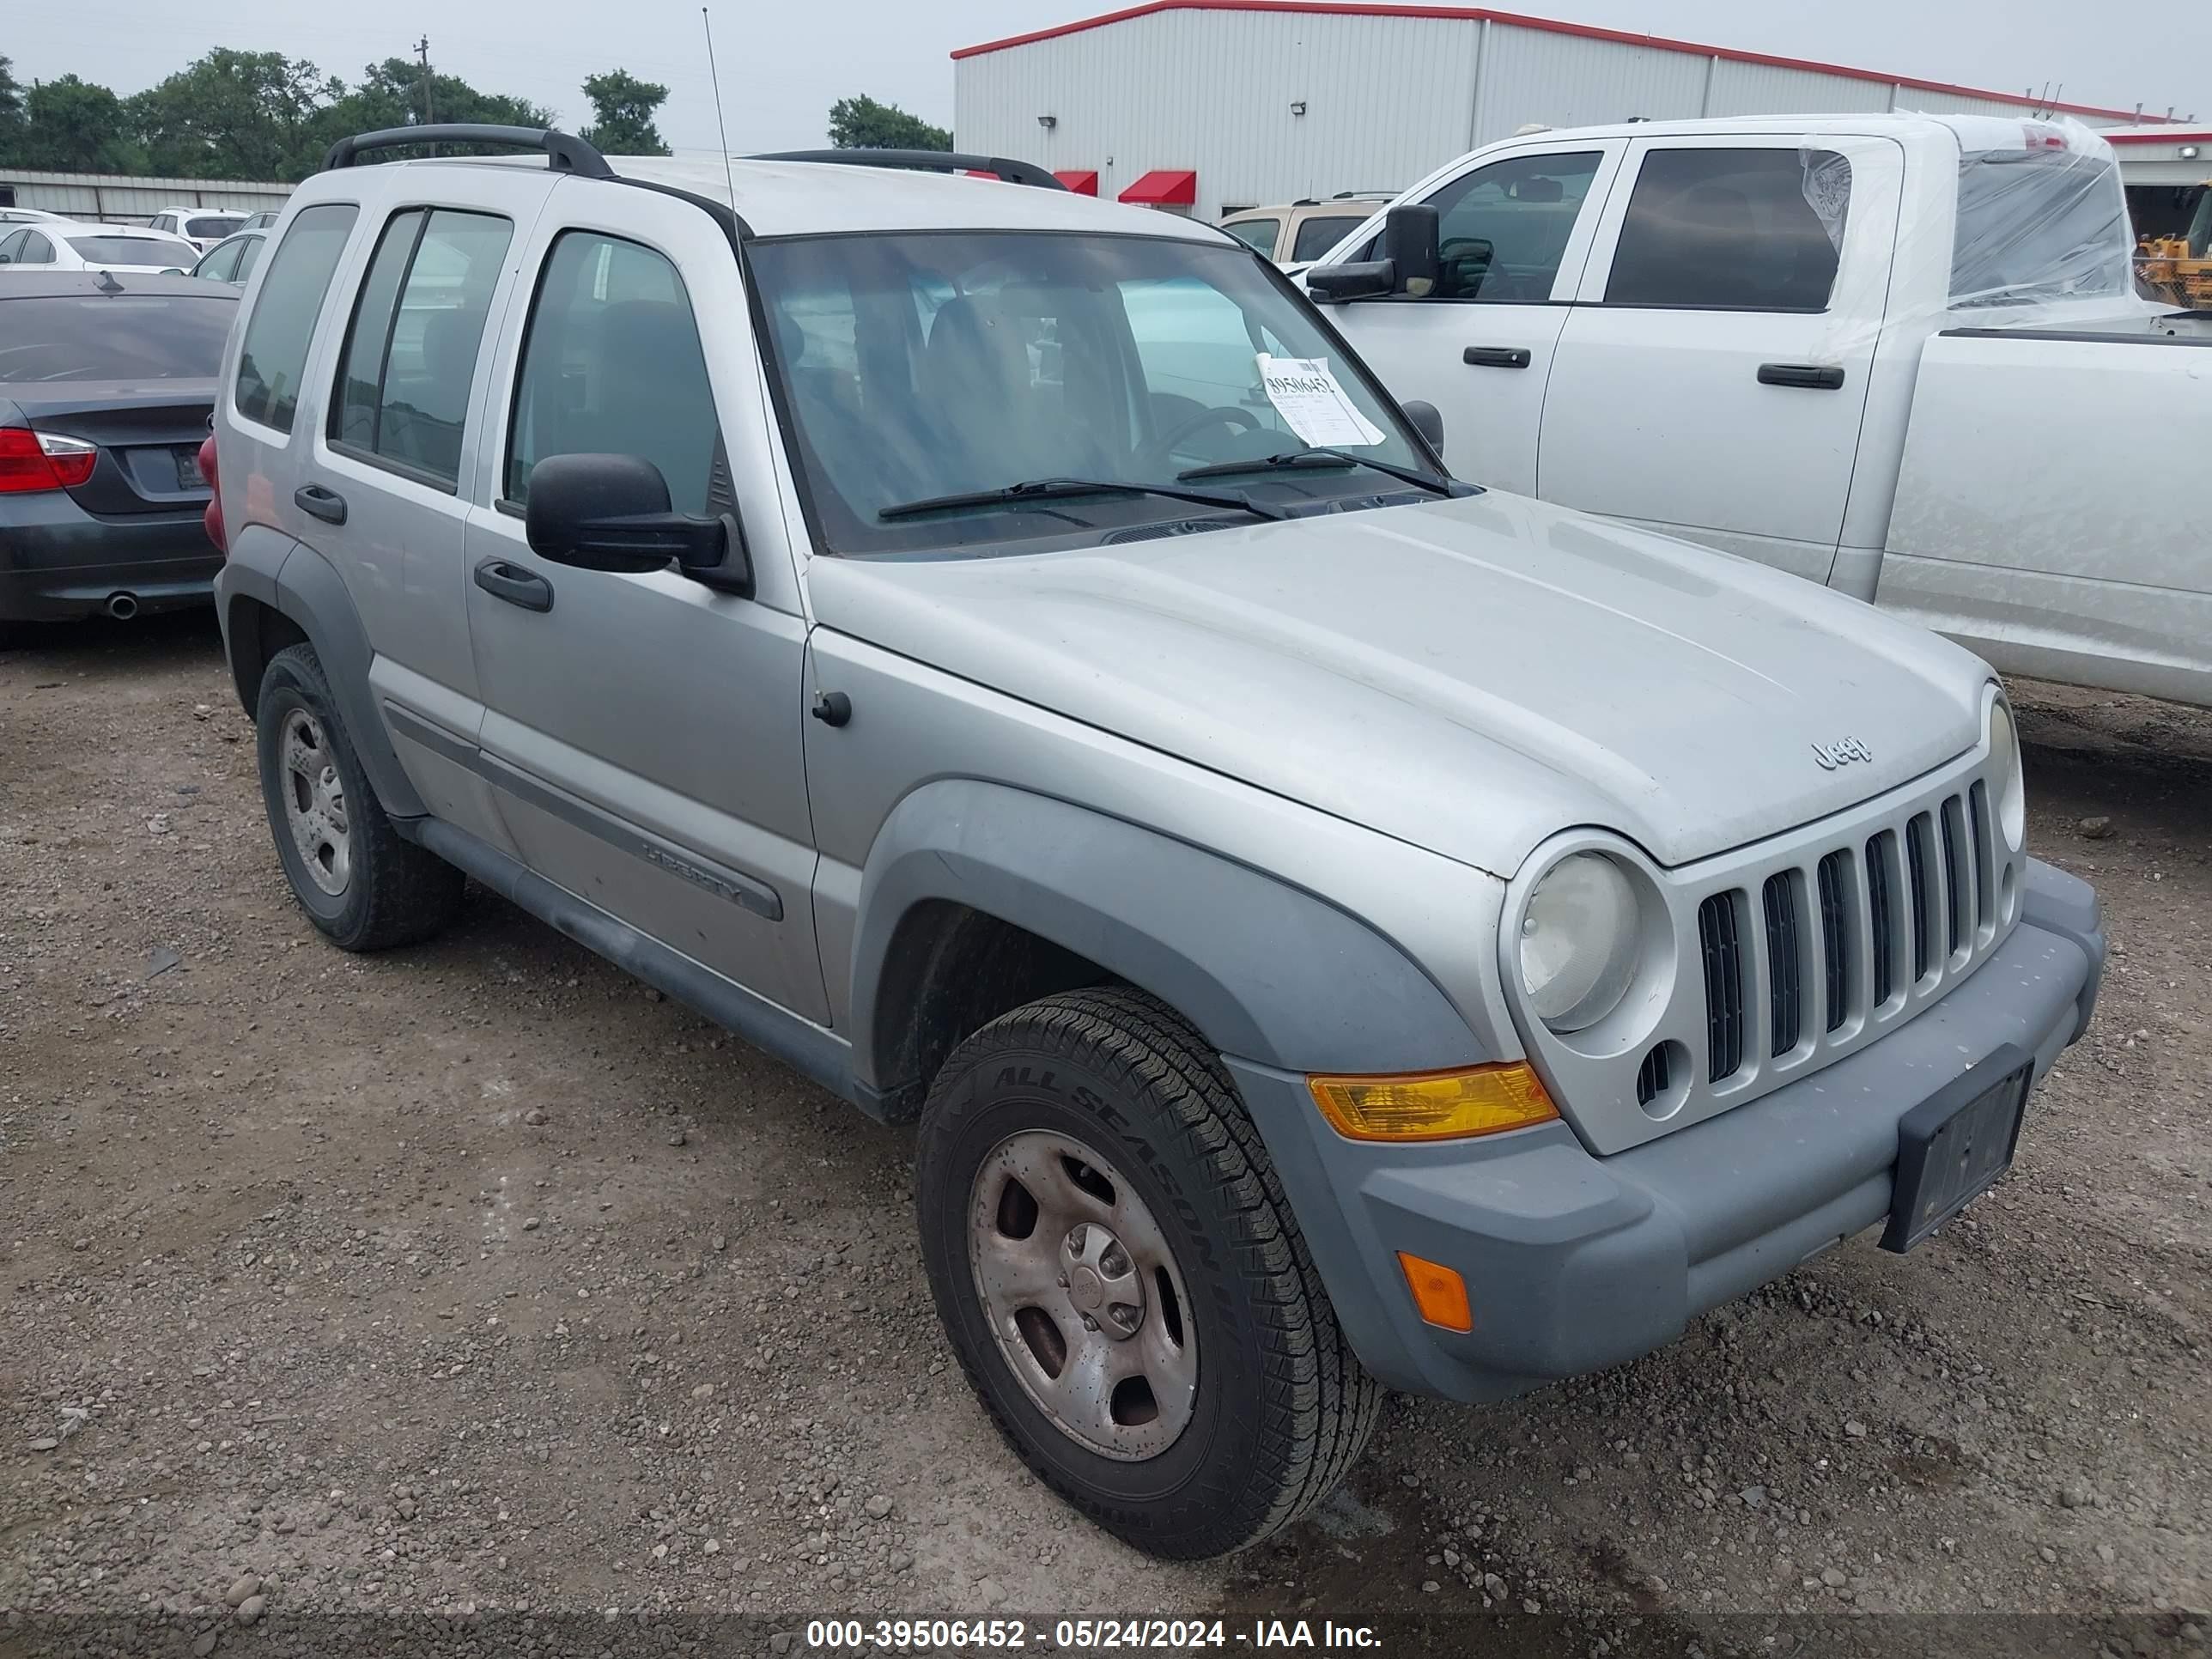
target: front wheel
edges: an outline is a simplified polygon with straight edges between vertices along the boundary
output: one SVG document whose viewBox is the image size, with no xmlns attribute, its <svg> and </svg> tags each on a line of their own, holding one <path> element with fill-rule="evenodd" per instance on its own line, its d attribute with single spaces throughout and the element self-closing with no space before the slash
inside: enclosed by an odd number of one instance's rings
<svg viewBox="0 0 2212 1659">
<path fill-rule="evenodd" d="M 1073 1505 L 1138 1549 L 1191 1559 L 1238 1549 L 1289 1523 L 1326 1494 L 1356 1461 L 1376 1425 L 1382 1393 L 1346 1345 L 1273 1167 L 1220 1060 L 1185 1023 L 1155 999 L 1122 988 L 1056 994 L 1005 1014 L 959 1046 L 933 1082 L 917 1155 L 922 1250 L 939 1310 L 971 1383 L 1018 1456 Z"/>
</svg>

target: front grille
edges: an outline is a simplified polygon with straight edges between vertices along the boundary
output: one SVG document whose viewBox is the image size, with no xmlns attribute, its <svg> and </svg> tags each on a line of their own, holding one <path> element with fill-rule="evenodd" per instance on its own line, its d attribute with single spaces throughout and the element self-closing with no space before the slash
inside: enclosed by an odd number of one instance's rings
<svg viewBox="0 0 2212 1659">
<path fill-rule="evenodd" d="M 1735 894 L 1724 892 L 1706 899 L 1699 908 L 1698 921 L 1708 1007 L 1709 1081 L 1717 1082 L 1737 1073 L 1742 1064 L 1744 1043 L 1744 975 L 1737 927 Z"/>
<path fill-rule="evenodd" d="M 1704 897 L 1697 914 L 1706 1003 L 1707 1080 L 1717 1085 L 1740 1074 L 1752 1058 L 1779 1060 L 1804 1047 L 1809 1034 L 1847 1042 L 1865 1023 L 1889 1018 L 1913 995 L 1929 994 L 1945 975 L 1966 966 L 1996 932 L 1999 861 L 1982 783 L 1973 781 L 1860 839 L 1819 848 Z M 1743 922 L 1756 918 L 1756 951 Z"/>
</svg>

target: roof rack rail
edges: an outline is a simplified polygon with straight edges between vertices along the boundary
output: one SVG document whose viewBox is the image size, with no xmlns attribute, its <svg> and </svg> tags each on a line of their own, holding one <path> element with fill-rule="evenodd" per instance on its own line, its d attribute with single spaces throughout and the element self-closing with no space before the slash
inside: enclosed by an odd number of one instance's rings
<svg viewBox="0 0 2212 1659">
<path fill-rule="evenodd" d="M 884 149 L 834 149 L 761 154 L 750 158 L 757 161 L 814 162 L 911 170 L 989 173 L 1006 182 L 1063 191 L 1067 187 L 1050 172 L 1031 162 L 947 151 Z"/>
<path fill-rule="evenodd" d="M 338 141 L 328 150 L 323 165 L 326 171 L 353 166 L 366 152 L 440 143 L 469 143 L 542 150 L 548 155 L 550 169 L 604 180 L 616 176 L 604 155 L 592 145 L 574 136 L 554 130 L 485 124 L 454 123 L 411 125 L 356 135 Z"/>
</svg>

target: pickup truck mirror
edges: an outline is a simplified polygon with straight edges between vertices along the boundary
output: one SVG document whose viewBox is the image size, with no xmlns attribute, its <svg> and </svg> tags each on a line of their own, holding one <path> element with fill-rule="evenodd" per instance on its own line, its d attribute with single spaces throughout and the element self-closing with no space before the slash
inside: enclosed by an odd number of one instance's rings
<svg viewBox="0 0 2212 1659">
<path fill-rule="evenodd" d="M 673 558 L 685 575 L 718 589 L 750 597 L 753 590 L 752 571 L 743 537 L 733 515 L 705 516 L 672 512 L 665 481 L 655 464 L 638 455 L 575 453 L 547 457 L 532 469 L 526 515 L 526 536 L 532 550 L 551 562 L 609 572 L 642 574 L 662 568 Z"/>
<path fill-rule="evenodd" d="M 1340 303 L 1360 299 L 1385 296 L 1397 290 L 1395 269 L 1389 260 L 1374 260 L 1315 267 L 1304 273 L 1304 279 L 1310 296 L 1320 303 Z"/>
<path fill-rule="evenodd" d="M 1394 271 L 1394 291 L 1423 298 L 1437 289 L 1441 270 L 1439 250 L 1440 217 L 1437 208 L 1427 204 L 1407 204 L 1392 207 L 1387 213 L 1381 249 Z"/>
<path fill-rule="evenodd" d="M 1443 416 L 1435 404 L 1425 400 L 1412 399 L 1401 403 L 1401 409 L 1409 422 L 1420 434 L 1439 459 L 1443 456 L 1444 446 L 1444 424 Z"/>
</svg>

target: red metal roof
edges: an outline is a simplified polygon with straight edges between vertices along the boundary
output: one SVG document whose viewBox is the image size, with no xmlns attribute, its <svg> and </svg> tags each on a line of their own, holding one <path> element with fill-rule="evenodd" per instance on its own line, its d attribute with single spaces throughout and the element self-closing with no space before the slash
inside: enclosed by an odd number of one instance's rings
<svg viewBox="0 0 2212 1659">
<path fill-rule="evenodd" d="M 2114 145 L 2155 143 L 2166 144 L 2197 143 L 2212 143 L 2212 130 L 2185 129 L 2178 125 L 2172 129 L 2157 131 L 2106 132 L 2100 135 Z"/>
<path fill-rule="evenodd" d="M 1188 206 L 1194 204 L 1196 173 L 1189 170 L 1157 169 L 1147 172 L 1117 197 L 1121 203 L 1146 205 L 1175 205 Z"/>
<path fill-rule="evenodd" d="M 950 55 L 956 60 L 1041 41 L 1170 10 L 1244 11 L 1494 21 L 1510 26 L 1741 63 L 1831 75 L 1954 96 L 1990 100 L 2034 109 L 2135 122 L 2156 120 L 2129 111 L 2078 105 L 2041 103 L 2025 96 L 1800 58 L 1712 46 L 1662 37 L 1474 7 L 1370 3 L 1367 0 L 1331 0 L 1327 3 L 1305 3 L 1304 0 L 1148 0 L 1144 3 L 1063 24 L 957 49 Z"/>
<path fill-rule="evenodd" d="M 1054 176 L 1073 193 L 1096 197 L 1098 193 L 1099 175 L 1096 170 L 1061 169 L 1054 171 Z"/>
</svg>

